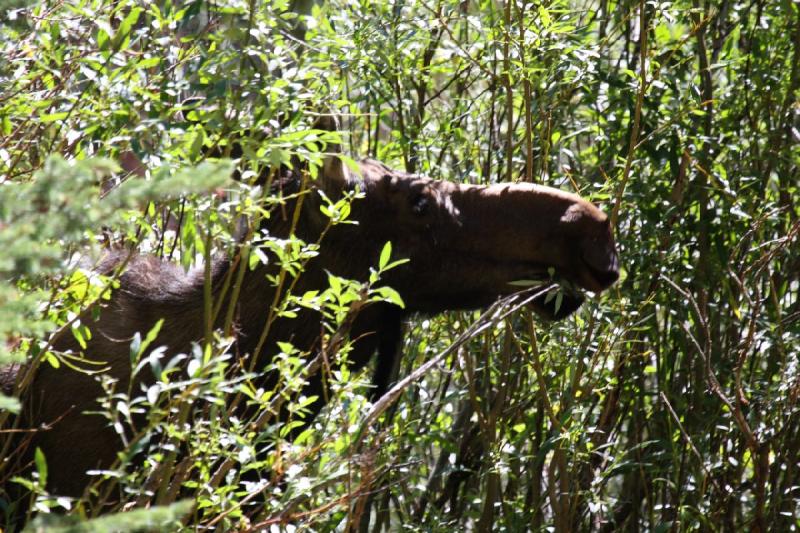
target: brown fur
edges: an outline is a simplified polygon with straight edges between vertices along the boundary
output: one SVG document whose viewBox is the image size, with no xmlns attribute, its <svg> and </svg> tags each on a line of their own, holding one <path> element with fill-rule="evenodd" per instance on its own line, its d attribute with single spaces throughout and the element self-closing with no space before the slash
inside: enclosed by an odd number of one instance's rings
<svg viewBox="0 0 800 533">
<path fill-rule="evenodd" d="M 600 292 L 617 280 L 617 255 L 608 219 L 599 209 L 575 195 L 531 184 L 461 185 L 400 173 L 369 159 L 360 163 L 361 176 L 350 176 L 341 165 L 326 164 L 322 186 L 330 197 L 357 186 L 367 197 L 353 202 L 351 218 L 359 224 L 335 226 L 323 239 L 320 254 L 302 275 L 295 293 L 327 287 L 326 272 L 358 280 L 366 280 L 385 242 L 392 241 L 395 256 L 411 261 L 388 272 L 384 281 L 401 293 L 407 307 L 403 310 L 385 303 L 369 305 L 357 314 L 349 334 L 356 340 L 350 359 L 355 370 L 365 366 L 377 349 L 379 356 L 375 378 L 378 395 L 387 388 L 402 336 L 401 320 L 409 313 L 429 313 L 482 307 L 515 290 L 510 281 L 546 276 L 549 267 L 580 288 Z M 135 332 L 147 333 L 159 318 L 165 321 L 155 346 L 166 345 L 170 354 L 184 352 L 203 337 L 203 271 L 189 273 L 152 257 L 132 257 L 111 300 L 104 305 L 96 322 L 84 316 L 93 333 L 84 356 L 107 363 L 109 374 L 119 379 L 119 388 L 127 387 L 130 377 L 129 343 Z M 101 416 L 82 413 L 98 409 L 96 399 L 103 393 L 95 377 L 42 363 L 25 395 L 21 427 L 53 426 L 36 433 L 31 450 L 38 445 L 45 453 L 49 464 L 49 489 L 58 494 L 79 496 L 88 482 L 87 469 L 110 466 L 121 448 L 120 439 Z M 312 354 L 319 345 L 320 316 L 307 311 L 295 320 L 277 320 L 261 353 L 253 354 L 276 291 L 265 276 L 272 267 L 264 266 L 245 273 L 236 310 L 237 337 L 236 352 L 255 358 L 255 369 L 262 368 L 276 351 L 276 341 L 289 341 Z M 316 241 L 324 224 L 317 193 L 312 190 L 306 197 L 295 233 L 307 241 Z M 532 304 L 545 318 L 560 318 L 575 310 L 582 302 L 581 294 L 567 292 L 559 309 L 542 297 Z M 224 259 L 213 265 L 214 292 L 217 296 L 232 263 Z M 276 213 L 268 227 L 272 235 L 287 236 L 289 223 Z M 67 333 L 54 345 L 55 350 L 80 352 L 77 342 Z M 314 375 L 306 393 L 321 395 L 323 384 L 319 375 Z M 111 256 L 104 268 L 111 269 L 122 257 Z M 322 405 L 321 399 L 311 410 L 316 413 Z"/>
</svg>

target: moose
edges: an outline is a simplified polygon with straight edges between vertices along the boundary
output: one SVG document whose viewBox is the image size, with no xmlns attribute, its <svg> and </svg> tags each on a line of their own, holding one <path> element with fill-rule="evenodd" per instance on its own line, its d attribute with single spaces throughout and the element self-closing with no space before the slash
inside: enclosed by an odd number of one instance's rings
<svg viewBox="0 0 800 533">
<path fill-rule="evenodd" d="M 543 319 L 558 320 L 577 310 L 584 300 L 581 289 L 599 293 L 618 280 L 618 256 L 610 222 L 602 210 L 575 194 L 529 183 L 461 184 L 403 173 L 370 159 L 359 161 L 357 169 L 346 166 L 333 148 L 326 158 L 315 181 L 302 180 L 298 171 L 277 183 L 290 201 L 263 223 L 271 235 L 282 239 L 292 234 L 307 242 L 321 242 L 317 255 L 294 282 L 294 294 L 327 288 L 329 274 L 366 282 L 386 243 L 392 242 L 393 255 L 408 261 L 386 272 L 381 282 L 398 291 L 405 307 L 383 301 L 363 305 L 348 324 L 352 348 L 348 358 L 352 370 L 363 369 L 376 353 L 373 398 L 380 397 L 389 387 L 402 344 L 404 319 L 410 315 L 481 308 L 519 290 L 514 281 L 554 277 L 567 282 L 559 299 L 540 295 L 529 303 Z M 163 321 L 152 347 L 165 346 L 167 355 L 190 352 L 192 343 L 202 341 L 208 328 L 204 311 L 209 271 L 211 299 L 224 299 L 236 291 L 234 349 L 257 369 L 265 367 L 278 351 L 278 342 L 290 342 L 311 358 L 323 342 L 318 311 L 302 309 L 296 318 L 270 316 L 271 307 L 285 287 L 275 286 L 276 263 L 271 261 L 249 269 L 231 258 L 217 258 L 209 268 L 189 272 L 153 256 L 112 253 L 101 268 L 108 273 L 126 262 L 111 297 L 81 319 L 92 332 L 84 347 L 69 333 L 55 340 L 53 350 L 84 354 L 88 360 L 104 362 L 106 374 L 116 379 L 119 387 L 128 388 L 132 378 L 130 344 L 137 331 L 144 335 L 159 321 Z M 20 427 L 35 429 L 26 461 L 31 462 L 34 448 L 42 449 L 49 465 L 48 488 L 54 494 L 79 497 L 91 481 L 87 471 L 111 467 L 123 445 L 107 419 L 95 413 L 103 390 L 96 376 L 64 367 L 40 364 L 24 392 Z M 352 202 L 350 218 L 356 223 L 331 225 L 320 209 L 324 196 L 334 200 L 356 189 L 364 195 Z M 310 376 L 303 394 L 319 399 L 309 407 L 312 418 L 324 405 L 326 381 L 319 371 Z M 136 376 L 137 388 L 154 378 Z M 273 320 L 264 339 L 260 338 L 269 318 Z"/>
</svg>

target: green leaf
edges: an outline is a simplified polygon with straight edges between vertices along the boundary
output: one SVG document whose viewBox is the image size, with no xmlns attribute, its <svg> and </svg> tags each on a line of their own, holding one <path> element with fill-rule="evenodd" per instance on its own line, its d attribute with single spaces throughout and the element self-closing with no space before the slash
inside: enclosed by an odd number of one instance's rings
<svg viewBox="0 0 800 533">
<path fill-rule="evenodd" d="M 26 527 L 25 531 L 46 531 L 50 533 L 91 533 L 110 532 L 125 533 L 155 531 L 175 531 L 181 528 L 181 521 L 194 507 L 194 501 L 186 499 L 167 505 L 121 512 L 88 520 L 82 520 L 77 516 L 64 516 L 54 513 L 40 514 Z"/>
<path fill-rule="evenodd" d="M 328 276 L 328 281 L 330 288 L 334 294 L 340 294 L 342 291 L 342 283 L 341 278 L 329 273 Z"/>
<path fill-rule="evenodd" d="M 122 36 L 129 37 L 132 27 L 138 22 L 140 16 L 143 11 L 140 7 L 133 7 L 128 14 L 123 20 L 120 24 L 117 30 L 118 36 Z"/>
<path fill-rule="evenodd" d="M 521 279 L 509 282 L 508 281 L 508 285 L 514 286 L 525 287 L 537 286 L 542 284 L 542 280 Z"/>
<path fill-rule="evenodd" d="M 0 411 L 5 411 L 13 413 L 18 413 L 20 409 L 20 403 L 17 398 L 0 393 Z"/>
<path fill-rule="evenodd" d="M 558 313 L 560 309 L 563 302 L 563 298 L 564 294 L 560 289 L 559 291 L 557 291 L 555 303 L 554 308 L 555 313 Z"/>
<path fill-rule="evenodd" d="M 35 451 L 34 460 L 37 472 L 38 472 L 41 485 L 45 486 L 47 482 L 48 472 L 47 462 L 44 454 L 41 449 L 42 448 L 37 447 Z"/>
<path fill-rule="evenodd" d="M 141 60 L 136 63 L 136 67 L 140 69 L 147 69 L 155 67 L 162 63 L 162 59 L 158 57 L 150 57 Z"/>
<path fill-rule="evenodd" d="M 59 112 L 55 113 L 43 114 L 39 116 L 39 121 L 42 123 L 47 123 L 59 121 L 64 120 L 70 114 L 67 112 Z"/>
<path fill-rule="evenodd" d="M 405 305 L 399 293 L 393 288 L 384 286 L 373 290 L 373 293 L 378 296 L 382 300 L 394 304 L 402 308 L 405 308 Z"/>
<path fill-rule="evenodd" d="M 548 10 L 544 6 L 540 5 L 538 7 L 538 12 L 541 22 L 546 29 L 552 25 L 552 20 Z"/>
<path fill-rule="evenodd" d="M 386 242 L 381 252 L 378 265 L 380 270 L 384 270 L 386 266 L 389 262 L 391 256 L 392 248 L 391 242 Z"/>
<path fill-rule="evenodd" d="M 149 346 L 155 341 L 164 323 L 164 319 L 160 318 L 156 323 L 150 330 L 147 334 L 144 340 L 139 347 L 140 353 L 146 351 Z"/>
</svg>

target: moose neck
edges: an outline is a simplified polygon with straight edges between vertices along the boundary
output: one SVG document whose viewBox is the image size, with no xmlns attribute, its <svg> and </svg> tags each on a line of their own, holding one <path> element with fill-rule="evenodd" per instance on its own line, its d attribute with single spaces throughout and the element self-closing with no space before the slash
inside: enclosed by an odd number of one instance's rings
<svg viewBox="0 0 800 533">
<path fill-rule="evenodd" d="M 318 255 L 302 263 L 296 276 L 281 268 L 274 254 L 270 254 L 268 263 L 246 271 L 243 275 L 234 312 L 234 323 L 237 331 L 238 349 L 241 353 L 253 353 L 260 347 L 260 352 L 256 357 L 259 365 L 272 353 L 275 341 L 293 341 L 300 350 L 312 350 L 318 345 L 321 332 L 321 314 L 311 311 L 302 311 L 292 318 L 280 317 L 277 309 L 287 294 L 301 295 L 308 291 L 324 291 L 329 285 L 328 274 L 363 281 L 367 279 L 370 265 L 377 261 L 377 253 L 366 240 L 357 238 L 358 226 L 353 224 L 330 225 L 330 221 L 319 211 L 323 202 L 318 190 L 311 188 L 300 196 L 285 203 L 261 229 L 276 239 L 289 239 L 292 234 L 308 244 L 319 244 Z M 240 266 L 229 260 L 223 260 L 215 269 L 216 274 L 214 282 L 218 298 L 227 277 L 232 288 Z M 267 342 L 261 342 L 264 330 L 268 331 Z M 223 298 L 230 299 L 231 288 L 229 288 Z M 326 195 L 336 194 L 336 191 L 327 191 Z M 227 309 L 228 305 L 224 304 L 221 309 Z M 219 327 L 223 320 L 218 320 Z"/>
</svg>

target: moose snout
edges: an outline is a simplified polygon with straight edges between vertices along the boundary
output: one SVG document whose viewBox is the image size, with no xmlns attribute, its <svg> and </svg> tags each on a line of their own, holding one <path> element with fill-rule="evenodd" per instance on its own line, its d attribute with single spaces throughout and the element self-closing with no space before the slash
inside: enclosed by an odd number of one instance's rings
<svg viewBox="0 0 800 533">
<path fill-rule="evenodd" d="M 619 278 L 619 259 L 617 250 L 613 240 L 607 239 L 587 239 L 582 243 L 581 258 L 583 264 L 587 272 L 587 276 L 584 276 L 586 283 L 588 289 L 599 292 L 608 288 L 616 282 Z"/>
</svg>

